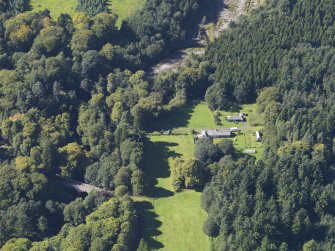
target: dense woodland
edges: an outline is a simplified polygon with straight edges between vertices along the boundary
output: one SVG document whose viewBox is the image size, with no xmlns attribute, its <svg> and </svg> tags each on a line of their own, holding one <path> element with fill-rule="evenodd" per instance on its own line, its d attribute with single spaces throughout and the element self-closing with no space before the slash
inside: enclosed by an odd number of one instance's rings
<svg viewBox="0 0 335 251">
<path fill-rule="evenodd" d="M 257 102 L 258 111 L 264 122 L 265 153 L 261 160 L 239 153 L 228 139 L 215 144 L 210 140 L 199 140 L 196 145 L 194 158 L 177 160 L 171 171 L 175 190 L 190 189 L 204 190 L 201 205 L 209 213 L 203 231 L 215 239 L 215 250 L 334 250 L 335 220 L 334 216 L 335 96 L 334 2 L 330 1 L 296 0 L 269 1 L 268 5 L 231 24 L 231 29 L 209 45 L 204 57 L 192 56 L 179 72 L 164 72 L 153 77 L 147 73 L 148 67 L 187 42 L 203 15 L 216 4 L 201 0 L 148 0 L 143 9 L 125 21 L 120 30 L 116 26 L 117 16 L 106 11 L 106 1 L 80 1 L 77 12 L 73 17 L 63 14 L 56 20 L 51 19 L 48 11 L 18 13 L 26 9 L 25 1 L 1 1 L 0 4 L 0 167 L 0 245 L 5 250 L 69 250 L 76 248 L 83 250 L 134 250 L 139 243 L 138 214 L 130 195 L 142 195 L 146 193 L 147 178 L 143 168 L 144 158 L 145 131 L 150 130 L 153 121 L 188 104 L 192 100 L 205 99 L 211 109 L 228 108 L 234 103 Z M 85 197 L 63 187 L 53 178 L 57 175 L 81 181 L 116 192 L 116 198 L 111 198 L 93 192 Z M 146 243 L 139 244 L 145 250 Z"/>
<path fill-rule="evenodd" d="M 79 245 L 81 250 L 133 250 L 139 241 L 136 212 L 131 201 L 126 195 L 143 195 L 147 181 L 143 169 L 143 142 L 145 138 L 142 130 L 160 113 L 186 101 L 184 96 L 168 105 L 182 90 L 178 85 L 192 85 L 176 74 L 162 77 L 156 81 L 150 80 L 142 69 L 162 57 L 171 44 L 185 40 L 191 17 L 200 15 L 199 6 L 203 3 L 196 1 L 148 1 L 144 9 L 125 22 L 121 31 L 115 27 L 117 17 L 112 13 L 100 12 L 99 5 L 87 5 L 88 1 L 81 1 L 84 12 L 78 12 L 73 17 L 63 14 L 56 20 L 51 19 L 49 11 L 16 13 L 24 10 L 23 1 L 3 1 L 1 6 L 0 27 L 0 156 L 1 160 L 0 167 L 0 246 L 5 245 L 4 250 L 12 250 L 16 247 L 35 250 L 59 249 L 67 250 L 73 245 Z M 84 199 L 56 182 L 55 175 L 86 182 L 105 189 L 115 190 L 118 197 L 102 204 L 108 198 L 94 193 Z M 201 72 L 197 70 L 194 74 L 203 75 L 209 65 L 203 64 Z M 170 27 L 166 22 L 167 18 L 174 20 L 174 27 Z M 100 231 L 101 223 L 109 221 L 104 231 Z M 151 17 L 152 8 L 156 12 L 154 21 Z M 175 85 L 172 79 L 181 79 Z M 49 236 L 53 238 L 38 243 Z"/>
<path fill-rule="evenodd" d="M 232 24 L 233 28 L 209 47 L 206 57 L 216 65 L 215 82 L 207 91 L 206 98 L 211 108 L 225 107 L 232 102 L 250 102 L 257 98 L 258 110 L 265 123 L 264 137 L 266 146 L 266 153 L 256 164 L 254 158 L 225 156 L 217 162 L 214 158 L 208 166 L 213 176 L 211 180 L 204 190 L 202 205 L 210 214 L 203 230 L 210 236 L 217 237 L 217 250 L 334 250 L 334 207 L 335 203 L 334 188 L 335 121 L 334 46 L 334 20 L 333 15 L 335 6 L 332 1 L 283 1 L 255 12 L 250 17 L 241 19 L 238 24 Z"/>
</svg>

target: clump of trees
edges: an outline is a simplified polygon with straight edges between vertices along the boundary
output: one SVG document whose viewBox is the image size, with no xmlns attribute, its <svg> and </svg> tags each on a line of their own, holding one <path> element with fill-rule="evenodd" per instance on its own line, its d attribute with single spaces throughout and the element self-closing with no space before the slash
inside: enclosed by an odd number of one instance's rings
<svg viewBox="0 0 335 251">
<path fill-rule="evenodd" d="M 205 179 L 204 175 L 205 171 L 205 167 L 203 163 L 196 159 L 177 159 L 174 164 L 171 170 L 171 175 L 173 180 L 173 184 L 174 190 L 179 191 L 184 188 L 189 189 L 198 189 L 202 187 L 204 185 Z"/>
<path fill-rule="evenodd" d="M 108 12 L 107 1 L 108 0 L 79 0 L 78 3 L 77 10 L 83 12 L 87 13 L 88 15 L 93 16 L 97 15 L 99 13 L 104 12 Z"/>
<path fill-rule="evenodd" d="M 42 242 L 32 242 L 29 240 L 24 238 L 12 239 L 3 246 L 3 250 L 41 250 L 58 249 L 67 250 L 71 249 L 90 250 L 134 250 L 136 241 L 137 221 L 137 217 L 133 202 L 129 197 L 125 196 L 120 198 L 114 198 L 104 203 L 95 211 L 86 216 L 85 222 L 75 226 L 68 224 L 63 227 L 58 235 L 55 236 Z M 75 211 L 76 214 L 80 214 L 79 207 Z"/>
<path fill-rule="evenodd" d="M 194 151 L 195 158 L 187 159 L 180 158 L 176 160 L 174 164 L 171 169 L 171 174 L 173 181 L 173 186 L 175 191 L 179 191 L 185 188 L 188 189 L 202 189 L 206 183 L 210 178 L 211 173 L 215 172 L 218 167 L 218 162 L 222 160 L 226 156 L 232 158 L 236 157 L 235 150 L 233 144 L 231 140 L 225 139 L 221 140 L 218 144 L 214 144 L 212 139 L 207 138 L 197 140 L 195 147 L 195 153 Z"/>
</svg>

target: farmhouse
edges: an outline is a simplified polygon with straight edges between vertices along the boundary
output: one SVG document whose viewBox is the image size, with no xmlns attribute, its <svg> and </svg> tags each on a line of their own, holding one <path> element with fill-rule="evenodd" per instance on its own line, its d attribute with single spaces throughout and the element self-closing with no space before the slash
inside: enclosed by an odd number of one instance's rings
<svg viewBox="0 0 335 251">
<path fill-rule="evenodd" d="M 201 135 L 200 133 L 199 138 L 225 138 L 233 136 L 230 130 L 231 129 L 204 129 L 206 130 L 202 130 Z"/>
<path fill-rule="evenodd" d="M 240 115 L 235 115 L 227 116 L 226 119 L 228 122 L 244 122 L 245 120 L 245 118 L 239 114 Z"/>
</svg>

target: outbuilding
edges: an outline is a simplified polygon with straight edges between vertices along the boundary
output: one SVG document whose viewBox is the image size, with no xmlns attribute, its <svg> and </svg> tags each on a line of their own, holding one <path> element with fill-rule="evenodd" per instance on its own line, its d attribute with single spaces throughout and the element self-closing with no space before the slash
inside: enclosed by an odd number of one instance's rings
<svg viewBox="0 0 335 251">
<path fill-rule="evenodd" d="M 226 119 L 228 122 L 244 122 L 245 120 L 245 118 L 243 116 L 239 115 L 230 115 L 232 116 L 227 116 Z"/>
<path fill-rule="evenodd" d="M 255 133 L 256 137 L 256 141 L 258 142 L 261 142 L 262 140 L 262 135 L 260 131 L 256 131 L 256 135 Z"/>
</svg>

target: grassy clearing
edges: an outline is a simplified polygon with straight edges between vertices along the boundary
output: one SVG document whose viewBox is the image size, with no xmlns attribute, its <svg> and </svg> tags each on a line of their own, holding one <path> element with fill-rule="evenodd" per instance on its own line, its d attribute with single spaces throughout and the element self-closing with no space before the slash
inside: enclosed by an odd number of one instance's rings
<svg viewBox="0 0 335 251">
<path fill-rule="evenodd" d="M 146 161 L 146 171 L 150 176 L 150 189 L 148 193 L 148 197 L 137 199 L 137 204 L 141 212 L 142 218 L 141 224 L 143 237 L 149 244 L 152 249 L 189 251 L 194 250 L 211 250 L 211 239 L 202 232 L 202 226 L 207 216 L 205 211 L 200 206 L 200 199 L 201 193 L 189 190 L 179 193 L 174 194 L 172 190 L 172 180 L 170 176 L 170 167 L 173 163 L 175 159 L 182 156 L 187 157 L 192 157 L 194 149 L 193 139 L 191 135 L 179 135 L 175 136 L 151 136 L 150 141 L 146 143 L 145 147 Z"/>
<path fill-rule="evenodd" d="M 50 15 L 51 13 L 52 18 L 57 19 L 62 13 L 66 13 L 70 15 L 72 15 L 75 13 L 77 5 L 78 5 L 78 0 L 30 0 L 30 9 L 35 12 L 40 11 L 42 11 L 46 9 L 50 10 Z"/>
<path fill-rule="evenodd" d="M 50 10 L 51 16 L 56 20 L 62 13 L 66 13 L 72 15 L 76 12 L 76 8 L 78 4 L 78 0 L 30 0 L 30 4 L 29 9 L 35 12 L 40 11 L 47 9 Z M 123 20 L 132 15 L 138 10 L 142 8 L 147 0 L 109 0 L 107 4 L 110 12 L 115 14 L 118 16 L 117 27 L 121 27 Z"/>
<path fill-rule="evenodd" d="M 192 104 L 185 108 L 179 111 L 167 114 L 165 114 L 163 119 L 157 120 L 153 125 L 153 130 L 160 131 L 158 130 L 165 129 L 163 130 L 171 129 L 188 132 L 193 129 L 200 130 L 206 128 L 220 128 L 214 122 L 214 115 L 207 106 L 206 102 L 202 102 L 198 104 Z"/>
<path fill-rule="evenodd" d="M 242 152 L 247 149 L 252 149 L 256 150 L 256 154 L 252 154 L 257 158 L 255 159 L 260 159 L 263 153 L 263 147 L 262 142 L 256 142 L 255 139 L 256 139 L 255 132 L 262 129 L 262 122 L 260 117 L 257 113 L 257 105 L 255 104 L 240 105 L 242 106 L 231 107 L 230 111 L 219 111 L 221 115 L 219 116 L 221 120 L 222 126 L 225 128 L 237 127 L 241 129 L 241 133 L 236 135 L 232 140 L 235 148 Z M 246 123 L 242 123 L 226 122 L 225 117 L 230 115 L 242 112 L 247 114 L 247 119 Z M 215 141 L 216 142 L 220 141 L 217 138 Z"/>
<path fill-rule="evenodd" d="M 220 111 L 220 115 L 223 125 L 219 126 L 214 123 L 214 113 L 208 109 L 206 102 L 199 103 L 191 105 L 184 109 L 170 114 L 165 114 L 163 119 L 158 120 L 152 127 L 153 132 L 149 138 L 145 145 L 145 168 L 150 180 L 150 188 L 146 197 L 137 199 L 137 204 L 142 216 L 141 219 L 142 236 L 149 244 L 152 249 L 189 251 L 205 250 L 211 250 L 213 243 L 210 238 L 202 232 L 202 226 L 206 218 L 206 212 L 200 208 L 200 201 L 201 193 L 189 190 L 184 191 L 180 193 L 174 193 L 172 187 L 172 179 L 170 173 L 170 168 L 173 164 L 175 159 L 179 157 L 185 157 L 189 158 L 194 156 L 194 146 L 192 130 L 200 131 L 205 128 L 220 128 L 243 127 L 242 133 L 232 138 L 235 147 L 242 152 L 245 149 L 257 149 L 256 158 L 260 158 L 262 154 L 262 147 L 261 143 L 255 142 L 255 137 L 253 133 L 262 127 L 254 125 L 260 122 L 256 113 L 256 105 L 243 105 L 239 107 L 233 107 L 228 111 Z M 225 121 L 224 117 L 233 113 L 241 112 L 248 113 L 247 122 L 238 124 Z M 173 135 L 161 135 L 156 131 L 172 129 Z M 218 139 L 215 142 L 222 140 Z"/>
<path fill-rule="evenodd" d="M 172 129 L 173 134 L 184 134 L 182 135 L 190 134 L 192 130 L 199 132 L 203 129 L 228 128 L 237 127 L 242 131 L 241 133 L 230 139 L 232 140 L 236 149 L 242 152 L 247 149 L 256 149 L 256 154 L 252 154 L 258 159 L 260 159 L 263 153 L 262 142 L 255 142 L 255 132 L 262 129 L 262 122 L 259 115 L 256 113 L 257 108 L 256 104 L 249 104 L 232 107 L 227 111 L 218 111 L 212 112 L 204 101 L 200 103 L 191 105 L 184 109 L 170 114 L 164 115 L 164 119 L 158 120 L 153 126 L 153 131 L 156 131 Z M 246 123 L 235 123 L 226 121 L 226 116 L 239 113 L 240 111 L 248 114 Z M 221 125 L 216 125 L 214 121 L 214 113 L 220 112 Z M 216 143 L 222 139 L 214 139 Z M 179 137 L 177 136 L 168 136 L 171 137 Z"/>
<path fill-rule="evenodd" d="M 118 17 L 117 26 L 121 27 L 123 20 L 124 20 L 128 17 L 134 14 L 135 12 L 143 7 L 146 1 L 147 0 L 109 0 L 108 3 L 108 7 L 111 13 L 115 13 Z"/>
</svg>

